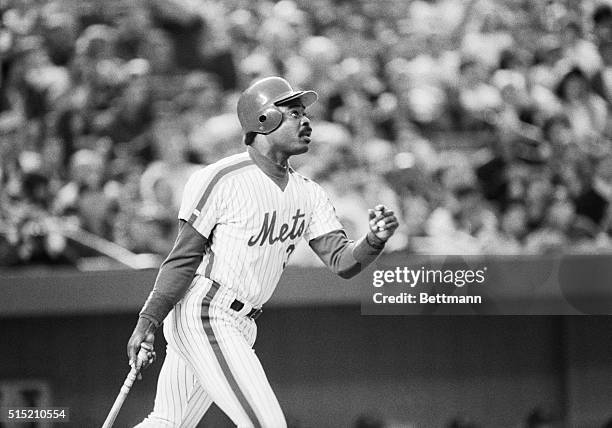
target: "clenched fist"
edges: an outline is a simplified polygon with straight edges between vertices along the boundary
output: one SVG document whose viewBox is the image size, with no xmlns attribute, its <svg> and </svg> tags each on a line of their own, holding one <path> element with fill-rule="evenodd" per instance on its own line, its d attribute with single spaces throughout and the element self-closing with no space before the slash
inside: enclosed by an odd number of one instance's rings
<svg viewBox="0 0 612 428">
<path fill-rule="evenodd" d="M 370 231 L 381 241 L 385 242 L 393 235 L 399 224 L 397 219 L 393 211 L 389 210 L 383 205 L 379 204 L 373 209 L 368 209 Z"/>
</svg>

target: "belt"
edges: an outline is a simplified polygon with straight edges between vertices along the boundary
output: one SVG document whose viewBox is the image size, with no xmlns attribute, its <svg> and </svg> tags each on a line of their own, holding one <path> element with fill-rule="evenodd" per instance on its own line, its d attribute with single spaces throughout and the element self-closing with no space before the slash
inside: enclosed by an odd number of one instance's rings
<svg viewBox="0 0 612 428">
<path fill-rule="evenodd" d="M 255 320 L 262 314 L 263 310 L 260 308 L 252 308 L 246 316 L 254 320 Z M 242 310 L 244 306 L 244 303 L 236 299 L 237 300 L 234 300 L 230 306 L 230 308 L 238 312 Z"/>
</svg>

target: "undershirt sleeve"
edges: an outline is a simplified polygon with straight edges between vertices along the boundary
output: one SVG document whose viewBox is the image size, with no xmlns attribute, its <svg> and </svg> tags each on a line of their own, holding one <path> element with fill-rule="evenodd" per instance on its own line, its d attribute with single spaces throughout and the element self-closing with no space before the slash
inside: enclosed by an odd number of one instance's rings
<svg viewBox="0 0 612 428">
<path fill-rule="evenodd" d="M 357 241 L 349 240 L 344 230 L 341 229 L 332 231 L 313 239 L 309 241 L 309 245 L 317 255 L 330 270 L 341 277 L 345 279 L 351 278 L 363 270 L 379 256 L 384 247 L 384 242 L 370 232 Z"/>
<path fill-rule="evenodd" d="M 198 267 L 202 260 L 207 244 L 207 239 L 200 234 L 192 225 L 180 219 L 177 238 L 172 249 L 160 268 L 153 288 L 138 316 L 148 319 L 158 328 L 169 312 L 182 297 L 191 283 Z"/>
</svg>

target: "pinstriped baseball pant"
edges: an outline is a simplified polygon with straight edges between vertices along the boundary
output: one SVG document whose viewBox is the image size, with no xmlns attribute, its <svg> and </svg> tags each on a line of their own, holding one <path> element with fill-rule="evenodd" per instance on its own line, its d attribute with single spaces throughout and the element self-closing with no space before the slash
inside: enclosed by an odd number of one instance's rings
<svg viewBox="0 0 612 428">
<path fill-rule="evenodd" d="M 196 276 L 184 298 L 174 308 L 164 322 L 164 335 L 168 343 L 166 358 L 159 376 L 153 412 L 136 428 L 195 427 L 213 401 L 239 427 L 258 427 L 285 428 L 286 423 L 278 401 L 270 386 L 264 371 L 252 347 L 256 336 L 256 326 L 253 320 L 229 308 L 236 295 L 202 276 Z"/>
</svg>

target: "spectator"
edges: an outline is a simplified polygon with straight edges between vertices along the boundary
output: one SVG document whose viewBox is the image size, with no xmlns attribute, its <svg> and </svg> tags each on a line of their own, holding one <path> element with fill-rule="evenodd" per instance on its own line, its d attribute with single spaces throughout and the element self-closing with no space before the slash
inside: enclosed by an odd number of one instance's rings
<svg viewBox="0 0 612 428">
<path fill-rule="evenodd" d="M 482 128 L 486 122 L 490 117 L 490 112 L 500 109 L 502 105 L 502 99 L 499 90 L 489 83 L 487 77 L 488 71 L 485 65 L 481 63 L 476 59 L 470 58 L 466 58 L 461 62 L 460 69 L 460 78 L 458 90 L 458 96 L 461 109 L 465 112 L 463 127 L 475 129 Z"/>
<path fill-rule="evenodd" d="M 403 214 L 404 238 L 393 247 L 423 251 L 411 237 L 427 237 L 437 251 L 484 252 L 488 245 L 511 253 L 526 249 L 601 249 L 610 243 L 608 169 L 612 123 L 607 111 L 612 103 L 612 13 L 609 5 L 590 1 L 581 8 L 570 2 L 423 1 L 379 3 L 321 1 L 301 3 L 292 1 L 210 2 L 157 1 L 146 3 L 119 0 L 113 9 L 93 4 L 83 8 L 67 8 L 63 3 L 20 0 L 4 6 L 0 31 L 0 170 L 4 185 L 0 192 L 0 219 L 8 225 L 3 242 L 27 242 L 22 229 L 9 221 L 13 207 L 24 217 L 51 210 L 64 222 L 66 215 L 87 229 L 137 251 L 164 252 L 169 244 L 170 195 L 180 195 L 185 178 L 197 163 L 208 163 L 242 147 L 235 117 L 236 94 L 255 77 L 281 73 L 297 86 L 317 88 L 321 101 L 311 112 L 314 132 L 311 152 L 293 166 L 323 181 L 346 207 L 338 210 L 350 229 L 351 219 L 369 199 L 383 199 Z M 37 153 L 40 165 L 27 173 L 20 168 L 18 158 L 23 153 Z M 547 233 L 558 238 L 552 246 L 541 238 Z"/>
<path fill-rule="evenodd" d="M 114 201 L 104 192 L 105 165 L 103 156 L 99 153 L 87 149 L 83 149 L 76 152 L 71 158 L 70 175 L 70 181 L 60 189 L 54 202 L 53 211 L 60 215 L 76 215 L 82 228 L 105 238 L 112 238 L 112 228 L 115 208 Z"/>
<path fill-rule="evenodd" d="M 499 232 L 490 234 L 484 241 L 483 248 L 485 254 L 493 254 L 512 255 L 523 253 L 524 240 L 529 231 L 528 224 L 528 215 L 526 207 L 521 201 L 517 201 L 510 204 L 502 215 L 500 221 Z"/>
<path fill-rule="evenodd" d="M 586 148 L 594 139 L 598 139 L 600 134 L 604 131 L 608 117 L 606 105 L 602 98 L 598 96 L 590 90 L 588 77 L 583 70 L 577 67 L 573 67 L 563 75 L 558 84 L 556 90 L 557 96 L 561 99 L 563 111 L 569 119 L 574 135 L 578 140 L 582 147 Z"/>
<path fill-rule="evenodd" d="M 612 157 L 607 157 L 599 162 L 597 166 L 592 180 L 589 184 L 576 199 L 577 213 L 578 214 L 587 218 L 600 227 L 608 228 L 609 218 L 609 207 L 612 200 Z"/>
<path fill-rule="evenodd" d="M 595 44 L 585 38 L 582 29 L 580 22 L 570 19 L 560 33 L 561 35 L 561 44 L 563 48 L 563 56 L 568 59 L 588 77 L 592 77 L 600 68 L 602 63 L 601 57 Z"/>
<path fill-rule="evenodd" d="M 566 186 L 571 195 L 575 197 L 582 192 L 584 186 L 587 185 L 588 178 L 592 175 L 592 168 L 587 156 L 580 148 L 573 136 L 570 122 L 567 116 L 561 114 L 552 116 L 546 120 L 542 128 L 543 137 L 546 143 L 545 150 L 547 150 L 548 165 L 553 174 L 552 181 L 562 184 Z"/>
</svg>

